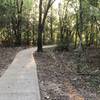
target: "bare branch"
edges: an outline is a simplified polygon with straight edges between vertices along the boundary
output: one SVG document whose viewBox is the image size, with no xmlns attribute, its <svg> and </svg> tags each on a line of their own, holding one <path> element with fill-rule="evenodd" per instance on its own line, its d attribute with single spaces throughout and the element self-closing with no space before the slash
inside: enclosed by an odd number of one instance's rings
<svg viewBox="0 0 100 100">
<path fill-rule="evenodd" d="M 53 0 L 49 0 L 47 6 L 46 11 L 45 11 L 42 24 L 46 23 L 45 22 L 46 17 L 50 8 L 55 1 L 56 0 L 51 1 Z"/>
<path fill-rule="evenodd" d="M 53 0 L 50 5 L 51 7 L 52 5 L 56 0 Z"/>
</svg>

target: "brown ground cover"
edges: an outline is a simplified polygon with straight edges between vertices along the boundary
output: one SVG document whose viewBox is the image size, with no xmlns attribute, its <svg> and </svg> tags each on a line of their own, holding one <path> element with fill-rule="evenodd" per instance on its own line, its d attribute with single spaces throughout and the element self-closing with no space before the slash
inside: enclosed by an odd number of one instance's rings
<svg viewBox="0 0 100 100">
<path fill-rule="evenodd" d="M 20 50 L 24 49 L 24 47 L 16 47 L 10 48 L 12 47 L 7 48 L 9 47 L 3 48 L 5 47 L 0 47 L 0 76 L 3 75 L 6 70 L 13 60 L 16 55 Z"/>
<path fill-rule="evenodd" d="M 34 55 L 36 62 L 38 66 L 37 70 L 38 72 L 39 81 L 41 93 L 42 100 L 100 100 L 100 49 L 89 48 L 87 51 L 88 57 L 87 55 L 85 56 L 87 59 L 84 64 L 78 60 L 76 59 L 83 59 L 84 57 L 77 58 L 77 56 L 72 52 L 60 52 L 56 51 L 53 49 L 45 49 L 43 53 L 37 53 L 37 51 Z M 82 65 L 81 68 L 82 74 L 78 74 L 77 71 L 77 67 L 78 65 Z"/>
</svg>

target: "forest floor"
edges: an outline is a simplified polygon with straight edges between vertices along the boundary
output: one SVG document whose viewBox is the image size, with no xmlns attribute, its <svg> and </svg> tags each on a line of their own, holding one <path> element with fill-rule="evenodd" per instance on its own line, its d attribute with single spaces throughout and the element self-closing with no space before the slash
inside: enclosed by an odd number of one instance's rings
<svg viewBox="0 0 100 100">
<path fill-rule="evenodd" d="M 3 48 L 5 47 L 0 47 L 0 78 L 2 76 L 8 67 L 11 63 L 18 52 L 24 49 L 26 48 L 24 47 L 15 47 L 11 48 L 13 47 L 9 47 Z"/>
<path fill-rule="evenodd" d="M 54 50 L 54 48 L 50 48 L 52 49 L 45 49 L 43 53 L 37 53 L 37 51 L 34 55 L 36 61 L 39 79 L 40 88 L 41 96 L 42 100 L 100 100 L 100 49 L 97 49 L 89 48 L 86 53 L 85 57 L 84 58 L 84 54 L 80 57 L 79 57 L 73 52 L 59 52 Z M 20 50 L 25 49 L 25 47 L 16 47 L 14 48 L 0 48 L 0 76 L 3 74 L 13 60 L 16 55 Z M 77 66 L 80 66 L 80 73 L 77 73 Z"/>
<path fill-rule="evenodd" d="M 56 51 L 52 48 L 53 49 L 45 49 L 43 53 L 37 53 L 37 51 L 34 55 L 37 65 L 38 69 L 37 67 L 38 72 L 40 88 L 41 96 L 42 99 L 40 100 L 100 100 L 100 49 L 89 48 L 85 54 L 85 56 L 84 57 L 84 52 L 82 56 L 78 58 L 77 56 L 78 55 L 73 52 L 60 52 Z M 77 73 L 77 66 L 80 66 L 80 73 Z"/>
</svg>

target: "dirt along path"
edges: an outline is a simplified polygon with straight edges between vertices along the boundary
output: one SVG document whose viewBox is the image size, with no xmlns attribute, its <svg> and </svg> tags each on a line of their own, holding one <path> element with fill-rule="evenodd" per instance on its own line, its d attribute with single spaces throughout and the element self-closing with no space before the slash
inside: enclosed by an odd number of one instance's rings
<svg viewBox="0 0 100 100">
<path fill-rule="evenodd" d="M 77 56 L 76 58 L 73 54 L 73 52 L 59 52 L 49 48 L 50 49 L 45 49 L 43 53 L 37 53 L 37 51 L 34 55 L 37 65 L 37 69 L 38 73 L 40 88 L 41 92 L 41 96 L 42 100 L 100 100 L 100 70 L 97 68 L 100 68 L 100 49 L 97 50 L 93 49 L 89 49 L 87 53 L 88 55 L 88 63 L 87 61 L 88 67 L 81 63 L 81 64 L 77 62 L 76 64 L 76 62 Z M 89 72 L 89 74 L 97 72 L 96 73 L 95 75 L 93 74 L 92 76 L 87 74 L 88 75 L 83 75 L 77 74 L 77 67 L 79 64 L 82 65 L 81 70 L 84 72 Z M 79 58 L 82 59 L 83 61 L 83 58 Z"/>
</svg>

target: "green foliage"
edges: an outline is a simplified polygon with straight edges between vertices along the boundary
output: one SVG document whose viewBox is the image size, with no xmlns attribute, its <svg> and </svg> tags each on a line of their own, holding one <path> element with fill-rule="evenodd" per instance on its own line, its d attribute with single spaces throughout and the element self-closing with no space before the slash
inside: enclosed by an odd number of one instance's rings
<svg viewBox="0 0 100 100">
<path fill-rule="evenodd" d="M 56 8 L 55 3 L 53 6 L 51 11 L 50 9 L 47 16 L 46 23 L 44 29 L 43 40 L 44 44 L 51 44 L 55 43 L 63 37 L 62 42 L 58 43 L 59 47 L 60 48 L 66 50 L 69 48 L 69 43 L 73 43 L 76 42 L 76 47 L 78 47 L 80 40 L 80 35 L 79 37 L 80 31 L 80 25 L 81 27 L 80 20 L 80 10 L 79 6 L 80 0 L 62 0 L 58 6 Z M 37 0 L 22 0 L 24 1 L 21 14 L 18 14 L 17 10 L 16 1 L 17 0 L 0 0 L 0 30 L 7 28 L 6 29 L 6 35 L 5 37 L 9 36 L 9 34 L 11 34 L 13 39 L 13 41 L 15 41 L 16 35 L 17 26 L 16 25 L 18 20 L 18 16 L 19 16 L 21 21 L 19 21 L 20 23 L 20 30 L 22 41 L 27 41 L 26 34 L 23 35 L 23 33 L 29 33 L 29 37 L 31 34 L 31 40 L 30 38 L 29 42 L 35 41 L 35 45 L 37 41 L 38 25 L 39 9 L 39 5 Z M 99 45 L 100 35 L 99 36 L 100 32 L 100 0 L 82 0 L 82 31 L 81 36 L 82 34 L 82 41 L 84 46 L 88 39 L 88 43 L 86 44 L 91 44 L 89 40 L 93 40 L 94 44 L 95 44 Z M 46 0 L 43 0 L 43 5 L 42 18 L 46 8 L 47 2 Z M 21 1 L 21 0 L 19 2 L 20 5 Z M 52 25 L 52 30 L 51 27 L 51 23 Z M 91 35 L 93 32 L 93 36 Z M 63 34 L 63 36 L 60 35 Z M 76 35 L 77 33 L 77 37 Z M 2 31 L 1 32 L 2 34 Z M 26 40 L 23 40 L 24 39 Z"/>
<path fill-rule="evenodd" d="M 68 51 L 69 49 L 67 44 L 64 40 L 63 42 L 58 42 L 56 49 L 56 50 L 61 51 Z"/>
<path fill-rule="evenodd" d="M 98 1 L 100 0 L 89 0 L 89 3 L 93 6 L 97 7 L 99 2 Z"/>
</svg>

